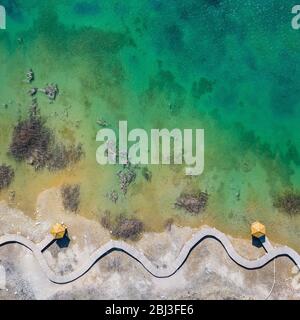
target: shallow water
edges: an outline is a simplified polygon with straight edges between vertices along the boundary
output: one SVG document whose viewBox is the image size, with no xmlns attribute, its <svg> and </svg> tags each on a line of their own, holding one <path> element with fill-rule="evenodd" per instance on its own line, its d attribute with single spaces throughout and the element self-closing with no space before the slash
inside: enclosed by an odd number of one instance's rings
<svg viewBox="0 0 300 320">
<path fill-rule="evenodd" d="M 283 241 L 299 249 L 300 217 L 292 217 L 273 208 L 273 195 L 289 188 L 300 190 L 300 164 L 299 113 L 300 57 L 299 32 L 291 28 L 291 8 L 295 4 L 291 1 L 196 0 L 176 1 L 145 0 L 133 1 L 51 1 L 51 7 L 36 0 L 2 1 L 8 12 L 7 31 L 0 30 L 0 162 L 12 165 L 15 170 L 15 179 L 9 189 L 0 193 L 0 199 L 8 199 L 8 190 L 16 190 L 15 205 L 34 217 L 36 198 L 41 191 L 67 183 L 80 183 L 82 194 L 79 214 L 98 221 L 107 209 L 114 215 L 123 214 L 142 219 L 149 230 L 161 230 L 170 217 L 178 224 L 196 226 L 206 223 L 237 236 L 249 237 L 249 224 L 257 219 L 265 223 L 270 236 L 279 241 Z M 128 120 L 129 128 L 205 128 L 205 171 L 200 177 L 185 177 L 183 168 L 176 166 L 148 166 L 153 174 L 152 183 L 146 182 L 139 171 L 137 181 L 130 187 L 127 195 L 114 204 L 105 195 L 113 189 L 118 189 L 117 172 L 121 167 L 101 167 L 96 162 L 95 156 L 98 145 L 95 138 L 99 127 L 96 122 L 98 118 L 103 118 L 117 130 L 119 120 Z M 55 81 L 61 91 L 55 103 L 49 104 L 47 99 L 39 95 L 39 107 L 48 127 L 54 130 L 58 139 L 72 143 L 82 143 L 86 155 L 81 162 L 67 170 L 54 173 L 43 171 L 35 172 L 29 165 L 15 162 L 7 153 L 13 129 L 18 119 L 27 116 L 30 99 L 26 93 L 30 85 L 22 82 L 29 67 L 34 69 L 36 79 L 32 85 L 39 87 Z M 194 218 L 174 208 L 174 203 L 181 191 L 200 189 L 209 193 L 209 205 L 204 213 Z M 240 191 L 240 201 L 236 196 Z"/>
</svg>

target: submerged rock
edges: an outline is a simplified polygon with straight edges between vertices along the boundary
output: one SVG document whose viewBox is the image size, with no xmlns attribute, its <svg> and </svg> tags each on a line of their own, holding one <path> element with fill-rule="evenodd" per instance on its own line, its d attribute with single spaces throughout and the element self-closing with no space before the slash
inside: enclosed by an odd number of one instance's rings
<svg viewBox="0 0 300 320">
<path fill-rule="evenodd" d="M 111 201 L 115 203 L 117 202 L 119 198 L 119 194 L 114 190 L 111 191 L 111 192 L 107 194 L 107 196 Z"/>
<path fill-rule="evenodd" d="M 204 211 L 207 205 L 208 199 L 208 194 L 203 192 L 201 192 L 197 194 L 182 194 L 176 201 L 175 206 L 179 208 L 183 208 L 184 209 L 190 213 L 194 214 L 198 214 L 203 211 Z"/>
<path fill-rule="evenodd" d="M 125 167 L 123 170 L 119 171 L 117 175 L 118 175 L 120 183 L 120 188 L 123 193 L 126 194 L 128 190 L 129 185 L 135 181 L 136 177 L 136 173 L 133 168 L 129 167 Z"/>
<path fill-rule="evenodd" d="M 29 95 L 33 97 L 34 96 L 37 94 L 38 90 L 38 88 L 31 88 L 28 92 Z"/>
<path fill-rule="evenodd" d="M 97 122 L 97 123 L 100 127 L 105 128 L 109 126 L 108 122 L 106 120 L 102 119 L 98 119 Z"/>
<path fill-rule="evenodd" d="M 47 85 L 44 89 L 39 89 L 40 92 L 44 93 L 48 97 L 50 101 L 54 101 L 56 98 L 59 92 L 58 86 L 55 84 L 51 84 Z"/>
<path fill-rule="evenodd" d="M 146 181 L 151 182 L 152 178 L 152 172 L 146 167 L 145 166 L 142 170 L 142 174 Z"/>
<path fill-rule="evenodd" d="M 34 73 L 32 69 L 28 69 L 30 70 L 26 73 L 26 80 L 24 80 L 28 83 L 30 83 L 34 81 Z"/>
</svg>

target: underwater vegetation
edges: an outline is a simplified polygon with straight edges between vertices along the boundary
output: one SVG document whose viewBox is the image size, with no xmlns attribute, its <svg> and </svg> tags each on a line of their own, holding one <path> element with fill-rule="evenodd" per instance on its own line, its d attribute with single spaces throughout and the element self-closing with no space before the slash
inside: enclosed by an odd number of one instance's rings
<svg viewBox="0 0 300 320">
<path fill-rule="evenodd" d="M 277 195 L 274 202 L 274 206 L 280 210 L 289 214 L 290 215 L 299 215 L 300 213 L 300 193 L 291 190 L 287 190 L 289 191 L 286 191 L 281 194 Z"/>
<path fill-rule="evenodd" d="M 66 146 L 61 143 L 56 143 L 54 135 L 51 129 L 46 126 L 45 122 L 41 117 L 38 111 L 35 110 L 34 112 L 30 112 L 29 117 L 24 120 L 19 120 L 13 131 L 12 140 L 9 149 L 10 154 L 16 161 L 24 161 L 38 170 L 46 168 L 53 171 L 65 169 L 66 167 L 79 161 L 83 155 L 83 150 L 81 144 Z"/>
<path fill-rule="evenodd" d="M 63 202 L 64 209 L 68 211 L 75 212 L 77 212 L 78 209 L 80 204 L 80 185 L 63 185 L 61 188 L 61 194 Z"/>
<path fill-rule="evenodd" d="M 10 166 L 3 164 L 1 165 L 0 166 L 0 191 L 3 189 L 8 187 L 11 183 L 14 177 L 14 171 L 11 166 Z"/>
<path fill-rule="evenodd" d="M 113 219 L 110 214 L 110 212 L 106 212 L 104 216 L 101 219 L 101 224 L 105 229 L 110 230 L 112 236 L 118 239 L 130 240 L 135 241 L 139 239 L 141 235 L 144 230 L 144 226 L 143 222 L 138 219 L 134 218 L 128 218 L 122 215 L 120 215 L 117 217 Z"/>
<path fill-rule="evenodd" d="M 76 14 L 84 16 L 92 15 L 96 15 L 100 13 L 100 6 L 98 2 L 99 1 L 79 1 L 74 4 L 73 9 Z"/>
<path fill-rule="evenodd" d="M 120 217 L 117 221 L 116 225 L 115 226 L 112 231 L 112 235 L 117 238 L 133 240 L 133 241 L 138 239 L 143 231 L 144 230 L 144 226 L 143 222 L 137 219 L 130 219 L 122 217 Z"/>
<path fill-rule="evenodd" d="M 29 118 L 24 120 L 20 120 L 15 127 L 13 132 L 12 141 L 10 146 L 9 151 L 13 158 L 18 161 L 25 161 L 31 165 L 35 167 L 36 170 L 46 167 L 49 160 L 50 153 L 49 152 L 49 148 L 51 141 L 51 134 L 50 130 L 46 127 L 44 123 L 40 117 L 34 114 L 30 114 Z"/>
<path fill-rule="evenodd" d="M 208 194 L 204 192 L 198 192 L 200 193 L 190 194 L 183 193 L 180 196 L 176 201 L 175 205 L 176 207 L 185 209 L 188 212 L 196 215 L 204 211 L 207 205 L 208 201 Z"/>
<path fill-rule="evenodd" d="M 215 82 L 202 77 L 202 78 L 199 79 L 199 81 L 193 83 L 192 90 L 192 94 L 195 98 L 200 99 L 203 95 L 207 93 L 211 93 L 213 91 L 213 87 L 215 83 Z"/>
</svg>

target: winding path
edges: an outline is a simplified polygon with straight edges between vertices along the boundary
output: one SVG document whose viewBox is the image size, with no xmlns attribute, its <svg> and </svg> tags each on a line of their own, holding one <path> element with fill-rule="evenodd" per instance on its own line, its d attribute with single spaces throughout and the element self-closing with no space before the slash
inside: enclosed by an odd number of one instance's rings
<svg viewBox="0 0 300 320">
<path fill-rule="evenodd" d="M 255 260 L 249 260 L 239 255 L 235 250 L 227 236 L 223 233 L 214 228 L 206 228 L 193 235 L 191 239 L 185 243 L 177 258 L 168 266 L 161 267 L 154 264 L 139 250 L 122 241 L 111 241 L 102 246 L 94 252 L 84 264 L 76 270 L 66 275 L 58 275 L 53 272 L 47 263 L 43 253 L 54 241 L 52 236 L 47 236 L 41 243 L 37 244 L 19 235 L 7 235 L 0 237 L 0 247 L 7 244 L 16 243 L 25 247 L 31 251 L 49 280 L 58 284 L 64 284 L 72 282 L 81 277 L 89 271 L 97 261 L 113 251 L 120 251 L 125 253 L 130 256 L 142 265 L 149 273 L 158 278 L 166 278 L 172 276 L 180 269 L 187 259 L 193 249 L 203 241 L 208 238 L 214 239 L 221 243 L 227 253 L 232 260 L 239 265 L 247 269 L 258 269 L 264 266 L 276 258 L 283 256 L 288 257 L 300 268 L 300 257 L 298 253 L 292 249 L 286 246 L 285 247 L 273 248 L 268 239 L 263 244 L 266 254 Z"/>
</svg>

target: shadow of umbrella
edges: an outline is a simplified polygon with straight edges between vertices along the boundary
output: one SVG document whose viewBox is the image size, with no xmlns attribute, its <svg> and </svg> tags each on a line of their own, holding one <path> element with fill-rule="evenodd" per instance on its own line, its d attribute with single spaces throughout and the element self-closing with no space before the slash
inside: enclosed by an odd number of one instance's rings
<svg viewBox="0 0 300 320">
<path fill-rule="evenodd" d="M 262 247 L 264 242 L 265 242 L 265 236 L 262 236 L 258 238 L 253 236 L 252 237 L 252 245 L 258 248 L 261 248 Z"/>
<path fill-rule="evenodd" d="M 61 239 L 56 240 L 56 244 L 60 247 L 58 248 L 67 248 L 69 246 L 70 240 L 70 239 L 67 232 L 66 232 L 65 236 Z"/>
</svg>

